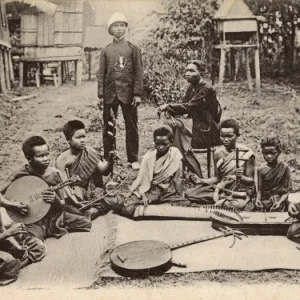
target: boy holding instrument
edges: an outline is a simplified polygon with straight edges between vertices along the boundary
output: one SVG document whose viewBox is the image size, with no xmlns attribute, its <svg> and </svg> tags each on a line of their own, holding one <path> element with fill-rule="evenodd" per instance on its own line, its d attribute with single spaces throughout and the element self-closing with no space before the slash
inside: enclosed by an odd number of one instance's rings
<svg viewBox="0 0 300 300">
<path fill-rule="evenodd" d="M 56 161 L 56 167 L 63 173 L 67 172 L 71 176 L 78 175 L 81 179 L 80 183 L 72 186 L 73 194 L 76 200 L 75 201 L 79 206 L 83 206 L 84 202 L 90 203 L 103 196 L 104 194 L 102 175 L 108 175 L 112 168 L 113 162 L 116 157 L 115 152 L 111 152 L 108 161 L 102 160 L 100 154 L 94 148 L 86 146 L 86 131 L 85 126 L 80 120 L 71 120 L 66 123 L 63 128 L 63 132 L 69 145 L 69 148 L 59 155 Z M 101 215 L 105 214 L 110 210 L 110 206 L 106 203 L 105 199 L 99 199 L 99 201 L 93 203 L 87 212 L 87 216 L 92 220 Z"/>
<path fill-rule="evenodd" d="M 255 157 L 253 151 L 244 145 L 237 143 L 237 139 L 240 135 L 239 130 L 240 130 L 239 125 L 235 119 L 226 119 L 220 125 L 220 138 L 223 145 L 218 147 L 217 148 L 214 154 L 214 161 L 216 168 L 215 176 L 207 179 L 202 179 L 193 174 L 191 177 L 192 182 L 197 185 L 193 188 L 187 190 L 185 194 L 187 199 L 202 204 L 212 204 L 221 205 L 228 208 L 243 210 L 250 210 L 252 205 L 251 201 L 255 193 L 254 170 L 255 172 Z"/>
<path fill-rule="evenodd" d="M 258 185 L 258 189 L 255 204 L 256 209 L 260 210 L 269 211 L 287 211 L 288 193 L 292 189 L 292 185 L 291 174 L 289 168 L 285 163 L 278 161 L 278 158 L 281 152 L 281 147 L 279 138 L 273 137 L 265 137 L 261 142 L 262 153 L 266 162 L 266 165 L 259 167 L 257 171 Z"/>
<path fill-rule="evenodd" d="M 39 221 L 35 223 L 26 225 L 28 234 L 31 237 L 36 237 L 42 240 L 48 237 L 60 237 L 69 232 L 80 231 L 88 232 L 91 228 L 91 222 L 85 216 L 75 213 L 69 206 L 65 205 L 65 201 L 70 193 L 66 188 L 61 188 L 55 192 L 51 189 L 47 190 L 42 193 L 42 200 L 51 204 L 49 212 Z M 24 176 L 33 175 L 39 177 L 45 181 L 50 187 L 58 184 L 65 180 L 64 174 L 57 169 L 49 166 L 50 162 L 50 157 L 49 148 L 45 140 L 39 136 L 33 136 L 24 141 L 22 148 L 24 154 L 29 163 L 10 176 L 0 189 L 0 193 L 3 195 L 11 183 L 17 179 Z M 26 205 L 13 202 L 1 196 L 2 204 L 5 208 L 13 210 L 22 215 L 26 215 L 28 208 Z"/>
<path fill-rule="evenodd" d="M 181 179 L 182 167 L 182 156 L 178 148 L 172 147 L 173 137 L 173 132 L 170 127 L 164 125 L 155 129 L 153 134 L 155 147 L 151 149 L 144 155 L 138 175 L 130 188 L 130 194 L 124 199 L 121 195 L 117 195 L 114 199 L 115 203 L 111 201 L 111 205 L 114 211 L 121 215 L 131 218 L 134 216 L 137 207 L 146 206 L 149 204 L 160 204 L 174 202 L 184 204 L 190 203 L 184 197 Z"/>
<path fill-rule="evenodd" d="M 21 223 L 15 223 L 5 227 L 2 220 L 1 210 L 0 212 L 0 286 L 8 284 L 16 280 L 18 276 L 20 269 L 29 263 L 34 262 L 40 260 L 44 257 L 45 253 L 45 246 L 42 241 L 34 237 L 25 238 L 27 233 L 26 227 Z M 23 248 L 19 243 L 24 244 Z"/>
</svg>

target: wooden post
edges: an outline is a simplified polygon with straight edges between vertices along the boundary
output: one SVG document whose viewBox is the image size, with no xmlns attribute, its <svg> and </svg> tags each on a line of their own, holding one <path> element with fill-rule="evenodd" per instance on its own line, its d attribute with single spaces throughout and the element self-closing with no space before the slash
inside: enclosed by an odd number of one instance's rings
<svg viewBox="0 0 300 300">
<path fill-rule="evenodd" d="M 4 95 L 7 95 L 7 92 L 5 80 L 5 72 L 3 59 L 4 59 L 3 55 L 5 54 L 2 52 L 6 50 L 0 49 L 0 80 L 1 90 Z"/>
<path fill-rule="evenodd" d="M 229 62 L 229 71 L 230 81 L 233 81 L 234 77 L 234 73 L 235 69 L 234 64 L 235 66 L 234 59 L 235 59 L 234 50 L 233 48 L 230 48 L 229 59 L 230 57 Z"/>
<path fill-rule="evenodd" d="M 41 83 L 40 80 L 40 65 L 38 62 L 37 67 L 35 74 L 36 86 L 38 88 L 40 88 Z"/>
<path fill-rule="evenodd" d="M 66 74 L 65 69 L 66 67 L 65 66 L 66 62 L 64 61 L 62 61 L 61 64 L 61 74 L 62 82 L 63 84 L 66 80 L 65 76 Z"/>
<path fill-rule="evenodd" d="M 256 86 L 257 92 L 260 97 L 261 94 L 261 90 L 260 73 L 260 67 L 259 52 L 259 48 L 258 46 L 255 50 L 255 70 L 256 82 Z"/>
<path fill-rule="evenodd" d="M 245 50 L 245 57 L 246 69 L 246 73 L 247 77 L 248 85 L 250 91 L 253 91 L 252 81 L 250 65 L 249 56 L 249 50 L 247 47 Z"/>
<path fill-rule="evenodd" d="M 82 79 L 82 60 L 76 60 L 75 63 L 75 85 L 77 86 L 81 85 Z"/>
<path fill-rule="evenodd" d="M 92 76 L 92 51 L 88 51 L 88 80 L 91 80 Z"/>
<path fill-rule="evenodd" d="M 15 79 L 14 76 L 13 64 L 12 61 L 11 50 L 8 50 L 8 54 L 9 66 L 9 73 L 11 82 L 14 82 Z"/>
<path fill-rule="evenodd" d="M 3 51 L 4 59 L 4 69 L 6 82 L 6 86 L 8 90 L 11 90 L 10 76 L 9 73 L 10 73 L 9 68 L 10 70 L 9 65 L 9 57 L 8 59 L 9 55 L 8 52 L 5 48 Z"/>
<path fill-rule="evenodd" d="M 62 85 L 62 63 L 60 62 L 58 62 L 57 73 L 58 86 Z"/>
<path fill-rule="evenodd" d="M 24 62 L 20 61 L 19 64 L 19 87 L 22 88 L 23 88 L 24 80 Z"/>
<path fill-rule="evenodd" d="M 224 75 L 225 71 L 225 60 L 226 50 L 223 48 L 221 48 L 220 66 L 219 75 L 219 87 L 221 88 L 223 84 Z"/>
</svg>

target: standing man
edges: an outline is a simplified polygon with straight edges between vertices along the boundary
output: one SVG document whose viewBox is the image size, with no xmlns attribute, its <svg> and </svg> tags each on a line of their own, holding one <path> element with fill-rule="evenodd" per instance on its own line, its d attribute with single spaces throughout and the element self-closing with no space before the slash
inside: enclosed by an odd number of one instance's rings
<svg viewBox="0 0 300 300">
<path fill-rule="evenodd" d="M 103 112 L 103 118 L 104 124 L 103 135 L 104 157 L 108 160 L 109 152 L 113 149 L 114 139 L 109 133 L 109 128 L 112 123 L 112 111 L 116 116 L 120 104 L 125 122 L 126 136 L 126 146 L 128 162 L 132 168 L 137 170 L 140 166 L 138 160 L 138 150 L 139 144 L 137 107 L 141 102 L 141 98 L 143 90 L 143 71 L 141 51 L 137 46 L 125 40 L 125 33 L 128 23 L 124 15 L 118 12 L 113 14 L 108 23 L 108 33 L 113 36 L 113 41 L 102 49 L 100 56 L 100 62 L 98 84 L 98 89 L 99 107 Z"/>
</svg>

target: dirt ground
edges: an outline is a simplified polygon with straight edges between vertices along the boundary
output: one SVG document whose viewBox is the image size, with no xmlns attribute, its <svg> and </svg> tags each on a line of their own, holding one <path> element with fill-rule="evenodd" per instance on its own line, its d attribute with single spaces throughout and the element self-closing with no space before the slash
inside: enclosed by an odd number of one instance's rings
<svg viewBox="0 0 300 300">
<path fill-rule="evenodd" d="M 1 135 L 0 140 L 0 182 L 4 181 L 10 173 L 26 162 L 21 151 L 21 143 L 27 137 L 33 134 L 41 134 L 48 140 L 51 149 L 53 161 L 58 154 L 67 147 L 62 132 L 62 127 L 65 122 L 74 118 L 82 120 L 87 125 L 90 145 L 100 149 L 102 142 L 101 130 L 102 125 L 97 107 L 96 82 L 92 81 L 83 83 L 82 87 L 76 87 L 70 84 L 66 84 L 57 89 L 51 86 L 45 86 L 38 90 L 30 88 L 12 92 L 5 98 L 0 98 L 1 107 L 0 116 Z M 238 119 L 242 128 L 241 135 L 241 141 L 252 147 L 257 155 L 257 165 L 263 162 L 259 144 L 260 139 L 265 135 L 276 134 L 281 138 L 283 146 L 282 160 L 290 164 L 292 171 L 294 190 L 298 190 L 300 186 L 300 161 L 298 157 L 300 149 L 300 102 L 297 95 L 297 87 L 293 87 L 264 81 L 260 100 L 256 94 L 248 91 L 245 83 L 231 83 L 226 85 L 219 99 L 223 108 L 223 118 L 232 117 Z M 294 271 L 280 270 L 282 271 L 258 272 L 207 272 L 191 274 L 168 274 L 157 278 L 153 277 L 143 280 L 139 279 L 131 280 L 125 278 L 117 279 L 99 279 L 92 288 L 120 286 L 140 287 L 195 286 L 206 282 L 249 283 L 300 283 L 300 272 Z M 158 120 L 156 113 L 156 108 L 146 103 L 139 108 L 140 156 L 152 145 L 152 130 L 164 119 Z M 117 149 L 119 153 L 121 164 L 116 168 L 123 174 L 127 174 L 124 134 L 124 123 L 120 115 L 117 124 Z M 10 101 L 18 94 L 31 94 L 33 93 L 38 95 L 33 99 L 21 101 Z M 130 180 L 135 177 L 135 173 L 131 173 Z M 261 101 L 259 105 L 255 102 Z"/>
</svg>

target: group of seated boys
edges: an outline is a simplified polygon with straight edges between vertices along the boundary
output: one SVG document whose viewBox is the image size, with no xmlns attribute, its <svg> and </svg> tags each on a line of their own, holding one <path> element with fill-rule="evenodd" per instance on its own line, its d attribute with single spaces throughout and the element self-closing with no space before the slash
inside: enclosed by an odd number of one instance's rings
<svg viewBox="0 0 300 300">
<path fill-rule="evenodd" d="M 80 176 L 80 182 L 63 188 L 55 192 L 50 189 L 42 193 L 42 199 L 52 205 L 49 211 L 39 222 L 27 225 L 17 223 L 3 224 L 0 213 L 0 283 L 10 282 L 16 279 L 20 268 L 43 259 L 46 252 L 44 240 L 49 237 L 60 237 L 69 232 L 87 232 L 91 230 L 92 220 L 111 211 L 133 219 L 137 207 L 152 204 L 175 203 L 185 205 L 204 204 L 215 204 L 222 207 L 251 211 L 288 211 L 291 216 L 300 218 L 300 207 L 292 203 L 288 204 L 288 195 L 292 188 L 290 168 L 284 163 L 277 160 L 281 152 L 280 141 L 274 137 L 264 138 L 261 143 L 262 153 L 266 163 L 257 169 L 257 190 L 255 183 L 255 156 L 252 150 L 242 144 L 236 143 L 239 136 L 239 124 L 233 119 L 227 119 L 220 123 L 220 136 L 223 145 L 217 147 L 214 153 L 215 176 L 205 179 L 190 174 L 190 180 L 195 186 L 184 190 L 182 182 L 182 155 L 178 149 L 172 146 L 173 134 L 171 127 L 161 125 L 153 131 L 154 147 L 147 151 L 143 158 L 139 172 L 127 195 L 123 195 L 117 191 L 105 193 L 102 176 L 108 175 L 116 158 L 116 152 L 111 152 L 108 161 L 102 159 L 101 155 L 93 148 L 86 145 L 86 130 L 82 121 L 72 120 L 64 125 L 63 132 L 70 147 L 56 158 L 55 167 L 50 166 L 50 154 L 49 147 L 42 136 L 32 136 L 24 141 L 22 149 L 28 163 L 10 176 L 0 188 L 0 205 L 21 215 L 26 215 L 28 209 L 26 205 L 9 200 L 4 197 L 6 190 L 11 183 L 22 176 L 35 175 L 46 181 L 50 187 L 62 182 L 75 175 Z M 300 222 L 294 222 L 288 231 L 288 238 L 300 242 Z"/>
</svg>

